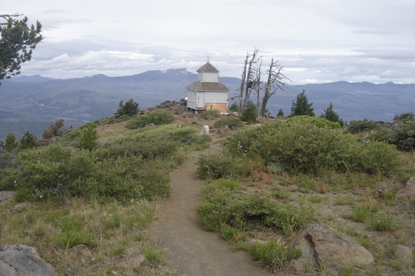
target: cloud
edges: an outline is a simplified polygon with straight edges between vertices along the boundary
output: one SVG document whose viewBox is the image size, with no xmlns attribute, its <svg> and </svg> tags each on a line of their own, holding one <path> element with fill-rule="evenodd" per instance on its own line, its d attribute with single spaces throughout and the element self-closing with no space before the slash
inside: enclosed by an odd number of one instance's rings
<svg viewBox="0 0 415 276">
<path fill-rule="evenodd" d="M 197 2 L 189 0 L 115 1 L 104 2 L 92 1 L 59 1 L 43 0 L 35 1 L 7 1 L 3 10 L 28 10 L 29 21 L 36 19 L 42 22 L 45 39 L 35 50 L 32 60 L 21 67 L 24 75 L 39 74 L 50 77 L 64 78 L 89 76 L 95 74 L 114 76 L 137 74 L 147 70 L 163 70 L 171 68 L 185 68 L 193 72 L 205 62 L 208 55 L 223 76 L 240 77 L 246 52 L 259 48 L 263 56 L 264 65 L 273 58 L 279 60 L 289 78 L 295 83 L 336 81 L 415 82 L 414 66 L 415 32 L 414 1 L 406 0 L 393 1 L 385 0 L 350 1 L 298 0 L 285 1 L 263 0 L 212 0 L 208 2 Z"/>
</svg>

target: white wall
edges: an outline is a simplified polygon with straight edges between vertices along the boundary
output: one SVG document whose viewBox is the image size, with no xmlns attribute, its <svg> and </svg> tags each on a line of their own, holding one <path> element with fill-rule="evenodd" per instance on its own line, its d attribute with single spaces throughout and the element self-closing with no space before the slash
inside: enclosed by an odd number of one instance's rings
<svg viewBox="0 0 415 276">
<path fill-rule="evenodd" d="M 227 102 L 228 97 L 228 93 L 226 92 L 204 92 L 205 97 L 204 98 L 204 105 L 207 103 L 220 103 Z"/>
<path fill-rule="evenodd" d="M 219 77 L 218 73 L 211 73 L 206 72 L 202 73 L 199 73 L 198 76 L 198 80 L 201 82 L 217 82 L 219 81 Z"/>
</svg>

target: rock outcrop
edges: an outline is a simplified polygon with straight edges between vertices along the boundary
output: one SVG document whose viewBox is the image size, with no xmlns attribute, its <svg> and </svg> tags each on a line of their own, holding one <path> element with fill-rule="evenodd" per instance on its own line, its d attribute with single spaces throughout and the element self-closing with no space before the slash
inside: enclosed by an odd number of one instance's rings
<svg viewBox="0 0 415 276">
<path fill-rule="evenodd" d="M 0 276 L 19 276 L 23 275 L 28 276 L 36 276 L 40 275 L 45 276 L 50 276 L 55 275 L 54 268 L 48 263 L 42 259 L 34 248 L 24 245 L 15 244 L 17 245 L 0 245 Z"/>
<path fill-rule="evenodd" d="M 302 256 L 298 259 L 293 261 L 290 268 L 298 272 L 304 271 L 310 269 L 317 268 L 323 265 L 329 267 L 339 267 L 346 264 L 348 265 L 361 266 L 373 263 L 374 261 L 373 256 L 364 247 L 357 243 L 354 239 L 347 235 L 339 232 L 325 225 L 319 224 L 315 224 L 308 227 L 289 244 L 289 248 L 300 248 L 302 251 Z"/>
</svg>

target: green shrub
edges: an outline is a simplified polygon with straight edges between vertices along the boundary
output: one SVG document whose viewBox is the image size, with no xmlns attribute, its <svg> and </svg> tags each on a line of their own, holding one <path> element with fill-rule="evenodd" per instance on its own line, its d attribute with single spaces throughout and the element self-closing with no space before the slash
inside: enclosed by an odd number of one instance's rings
<svg viewBox="0 0 415 276">
<path fill-rule="evenodd" d="M 8 133 L 8 134 L 5 141 L 5 149 L 7 152 L 11 152 L 13 149 L 17 148 L 18 144 L 18 140 L 17 142 L 15 135 L 12 133 Z"/>
<path fill-rule="evenodd" d="M 224 117 L 215 122 L 214 126 L 217 128 L 227 126 L 230 128 L 228 129 L 234 130 L 243 127 L 244 125 L 242 121 L 239 117 Z"/>
<path fill-rule="evenodd" d="M 199 116 L 200 119 L 209 120 L 217 118 L 221 116 L 220 111 L 216 110 L 207 110 L 205 111 L 200 113 Z"/>
<path fill-rule="evenodd" d="M 407 123 L 413 121 L 415 121 L 415 114 L 411 112 L 406 112 L 408 113 L 403 113 L 395 116 L 393 120 L 395 121 L 393 122 L 401 122 L 406 124 Z"/>
<path fill-rule="evenodd" d="M 243 111 L 241 116 L 241 120 L 250 124 L 252 123 L 256 123 L 257 119 L 257 113 L 256 106 L 254 103 L 250 103 Z"/>
<path fill-rule="evenodd" d="M 366 119 L 361 120 L 357 120 L 351 121 L 347 129 L 349 133 L 350 133 L 354 134 L 372 130 L 378 129 L 378 126 L 376 122 L 365 118 Z"/>
<path fill-rule="evenodd" d="M 231 177 L 236 175 L 249 176 L 250 174 L 250 170 L 248 164 L 243 159 L 236 157 L 232 157 L 231 155 L 218 153 L 215 153 L 210 155 L 203 155 L 199 158 L 198 163 L 197 173 L 200 178 L 205 179 L 232 178 Z"/>
<path fill-rule="evenodd" d="M 97 147 L 97 143 L 98 135 L 97 130 L 95 130 L 95 124 L 93 123 L 88 123 L 81 129 L 79 140 L 77 146 L 81 149 L 87 150 L 91 151 Z"/>
<path fill-rule="evenodd" d="M 309 116 L 305 115 L 300 115 L 302 116 L 298 116 L 290 117 L 287 122 L 288 125 L 296 126 L 303 125 L 307 125 L 314 126 L 320 128 L 329 128 L 333 129 L 340 128 L 341 124 L 338 122 L 334 122 L 327 119 L 326 118 Z"/>
<path fill-rule="evenodd" d="M 229 106 L 229 111 L 234 112 L 238 112 L 239 108 L 238 104 L 235 102 L 234 101 L 230 107 Z"/>
<path fill-rule="evenodd" d="M 120 101 L 118 110 L 114 113 L 115 118 L 118 118 L 124 116 L 130 116 L 134 115 L 138 112 L 139 108 L 139 104 L 138 103 L 133 101 L 133 99 L 128 100 L 124 105 L 123 100 Z"/>
<path fill-rule="evenodd" d="M 142 128 L 146 126 L 151 124 L 156 125 L 162 125 L 169 124 L 174 122 L 174 118 L 172 114 L 172 113 L 167 110 L 162 109 L 160 110 L 155 110 L 146 114 L 139 116 L 135 117 L 128 122 L 126 126 L 127 128 L 132 129 Z"/>
<path fill-rule="evenodd" d="M 24 187 L 34 194 L 41 194 L 45 197 L 86 196 L 93 198 L 103 198 L 110 197 L 125 202 L 134 198 L 150 200 L 159 197 L 167 197 L 170 193 L 168 163 L 160 159 L 154 160 L 145 160 L 140 156 L 128 156 L 113 158 L 109 157 L 105 158 L 98 157 L 92 152 L 85 150 L 73 152 L 68 148 L 64 148 L 53 144 L 43 148 L 23 151 L 17 159 L 23 166 L 15 176 L 19 183 L 24 183 Z"/>
<path fill-rule="evenodd" d="M 282 242 L 278 241 L 272 241 L 274 240 L 263 243 L 256 242 L 249 247 L 248 252 L 253 256 L 254 260 L 256 260 L 264 262 L 270 266 L 273 273 L 274 272 L 282 268 L 291 260 L 301 257 L 302 253 L 300 249 L 292 248 L 294 249 L 288 249 Z"/>
<path fill-rule="evenodd" d="M 149 159 L 160 158 L 170 156 L 184 144 L 189 144 L 189 141 L 196 142 L 200 145 L 204 145 L 209 138 L 196 138 L 196 130 L 191 127 L 184 127 L 166 126 L 168 127 L 152 128 L 152 127 L 141 129 L 118 138 L 113 141 L 103 149 L 98 151 L 98 155 L 102 158 L 106 156 L 116 157 L 123 156 L 131 156 L 140 155 L 145 159 Z"/>
<path fill-rule="evenodd" d="M 391 143 L 395 145 L 399 150 L 406 151 L 411 151 L 415 150 L 415 121 L 411 121 L 403 125 L 401 125 L 397 127 L 393 130 L 393 137 Z"/>
<path fill-rule="evenodd" d="M 19 142 L 18 151 L 22 150 L 34 148 L 36 147 L 37 139 L 35 136 L 28 131 L 26 131 L 23 136 Z"/>
<path fill-rule="evenodd" d="M 373 212 L 377 210 L 372 207 L 372 206 L 363 205 L 359 205 L 359 206 L 354 207 L 351 215 L 350 216 L 351 219 L 356 222 L 366 222 L 369 217 L 372 216 Z"/>
<path fill-rule="evenodd" d="M 377 231 L 389 231 L 396 230 L 398 227 L 396 222 L 394 221 L 392 216 L 383 214 L 379 214 L 378 216 L 374 217 L 375 218 L 371 221 L 370 226 L 371 229 Z"/>
<path fill-rule="evenodd" d="M 81 244 L 85 244 L 88 240 L 88 236 L 83 232 L 81 232 L 73 230 L 68 230 L 70 231 L 65 231 L 55 236 L 54 241 L 63 249 L 67 250 L 77 245 Z"/>
<path fill-rule="evenodd" d="M 334 123 L 318 117 L 313 123 L 302 123 L 306 117 L 297 119 L 293 117 L 290 122 L 276 121 L 257 128 L 250 129 L 236 133 L 226 139 L 224 144 L 230 155 L 256 160 L 260 158 L 266 165 L 279 164 L 285 171 L 293 173 L 312 173 L 317 174 L 322 171 L 331 170 L 342 172 L 363 172 L 389 174 L 397 169 L 397 152 L 395 148 L 380 142 L 372 141 L 365 143 L 359 143 L 353 136 L 336 131 L 329 128 L 315 127 L 315 122 L 327 121 L 330 125 Z"/>
<path fill-rule="evenodd" d="M 361 164 L 363 171 L 371 173 L 379 173 L 389 175 L 395 171 L 399 165 L 398 160 L 398 153 L 395 147 L 381 142 L 372 141 L 368 141 L 364 144 L 363 148 L 358 156 L 361 161 Z"/>
<path fill-rule="evenodd" d="M 240 229 L 248 229 L 254 226 L 256 223 L 261 222 L 266 226 L 279 228 L 284 234 L 288 236 L 305 224 L 309 219 L 313 217 L 314 210 L 310 208 L 295 207 L 280 203 L 267 197 L 255 195 L 249 195 L 236 191 L 233 183 L 230 187 L 229 181 L 225 186 L 223 181 L 214 183 L 207 184 L 202 191 L 203 202 L 198 206 L 197 210 L 203 225 L 207 230 L 215 230 L 220 231 L 220 228 L 226 225 Z"/>
</svg>

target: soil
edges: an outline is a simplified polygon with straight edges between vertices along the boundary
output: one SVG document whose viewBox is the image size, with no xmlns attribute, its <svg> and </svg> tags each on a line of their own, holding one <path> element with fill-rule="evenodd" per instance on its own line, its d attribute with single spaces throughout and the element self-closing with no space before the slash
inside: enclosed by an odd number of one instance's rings
<svg viewBox="0 0 415 276">
<path fill-rule="evenodd" d="M 203 154 L 208 154 L 220 150 L 220 139 L 217 134 L 211 134 L 213 139 L 212 143 L 209 148 L 201 152 L 196 152 L 192 153 L 189 159 L 185 162 L 176 170 L 171 173 L 171 195 L 168 199 L 161 203 L 159 211 L 159 218 L 154 222 L 150 231 L 152 237 L 159 246 L 167 251 L 169 266 L 173 266 L 177 268 L 180 275 L 229 275 L 271 275 L 262 265 L 253 261 L 249 254 L 243 251 L 233 252 L 229 249 L 228 243 L 220 238 L 217 233 L 206 231 L 201 224 L 196 208 L 200 201 L 200 195 L 204 182 L 196 176 L 196 171 L 198 158 Z M 199 121 L 198 124 L 204 124 Z"/>
</svg>

